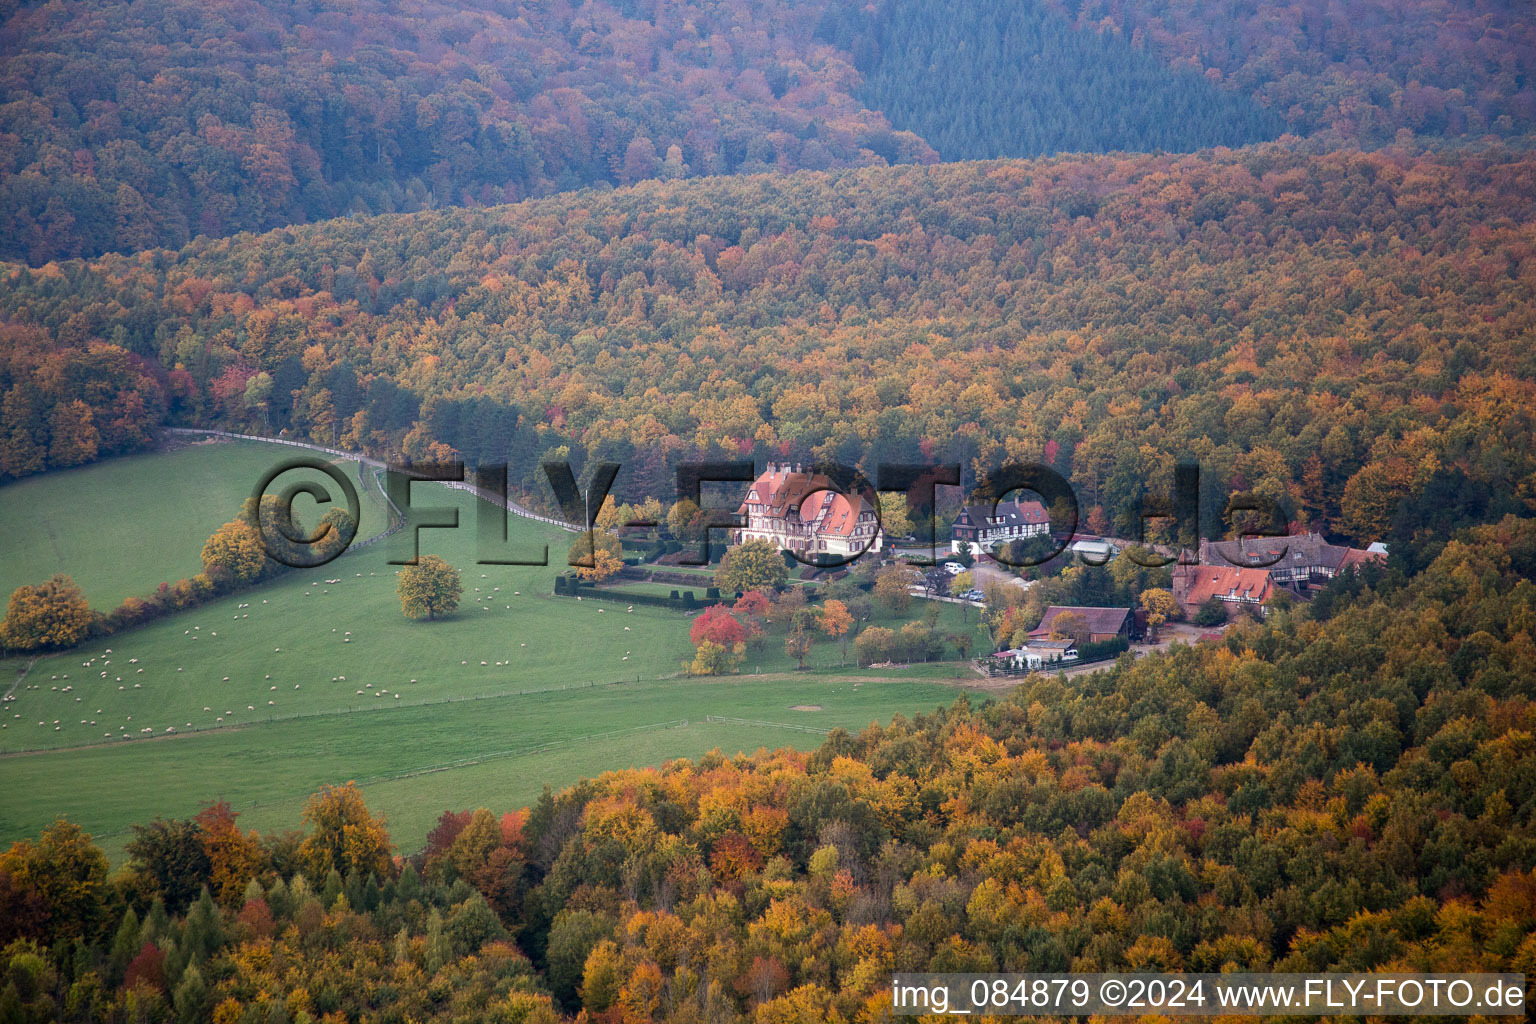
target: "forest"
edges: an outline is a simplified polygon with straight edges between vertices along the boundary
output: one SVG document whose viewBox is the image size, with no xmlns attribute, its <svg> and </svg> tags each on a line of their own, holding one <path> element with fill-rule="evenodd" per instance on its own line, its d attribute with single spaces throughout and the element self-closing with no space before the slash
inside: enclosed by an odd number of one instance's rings
<svg viewBox="0 0 1536 1024">
<path fill-rule="evenodd" d="M 567 194 L 504 207 L 339 220 L 157 252 L 6 270 L 0 318 L 76 359 L 104 344 L 160 369 L 169 421 L 279 433 L 388 456 L 509 463 L 528 500 L 549 500 L 536 464 L 546 457 L 620 462 L 619 495 L 674 499 L 673 467 L 684 458 L 827 459 L 872 470 L 881 462 L 960 462 L 969 483 L 1006 460 L 1047 463 L 1070 479 L 1086 518 L 1096 509 L 1118 524 L 1149 494 L 1168 494 L 1177 458 L 1199 462 L 1205 514 L 1220 516 L 1232 491 L 1252 491 L 1278 501 L 1292 520 L 1365 542 L 1427 534 L 1532 508 L 1533 304 L 1535 165 L 1520 152 L 1420 154 L 1399 150 L 1310 156 L 1275 144 L 1202 154 L 1081 157 L 645 183 L 627 191 Z M 0 467 L 33 465 L 5 453 L 43 443 L 41 426 L 12 421 L 0 442 Z"/>
<path fill-rule="evenodd" d="M 612 0 L 575 4 L 503 2 L 393 4 L 375 0 L 328 5 L 303 1 L 207 3 L 190 0 L 108 0 L 96 4 L 0 4 L 0 256 L 30 261 L 180 245 L 196 235 L 218 236 L 355 214 L 499 203 L 594 184 L 624 184 L 641 179 L 937 159 L 930 146 L 859 104 L 850 94 L 857 76 L 844 55 L 812 38 L 820 7 L 786 0 L 740 2 Z"/>
<path fill-rule="evenodd" d="M 63 819 L 0 855 L 0 1020 L 451 1021 L 552 1022 L 584 1011 L 586 1021 L 857 1022 L 882 1019 L 891 971 L 1073 970 L 1536 971 L 1536 647 L 1536 527 L 1513 517 L 1452 535 L 1418 574 L 1377 567 L 1340 577 L 1315 599 L 1205 641 L 1066 680 L 1043 675 L 1002 700 L 956 703 L 854 734 L 836 730 L 816 752 L 762 751 L 608 773 L 521 809 L 449 808 L 421 851 L 394 851 L 386 828 L 351 784 L 317 792 L 294 831 L 263 836 L 241 829 L 228 805 L 212 803 L 193 819 L 148 821 L 135 830 L 128 864 L 113 872 L 87 836 Z"/>
<path fill-rule="evenodd" d="M 1260 3 L 1238 0 L 1082 0 L 1071 5 L 1050 1 L 1079 28 L 1125 35 L 1172 65 L 1200 73 L 1282 115 L 1290 131 L 1337 145 L 1369 147 L 1391 142 L 1401 131 L 1428 138 L 1475 139 L 1488 134 L 1529 140 L 1536 123 L 1536 82 L 1530 73 L 1536 56 L 1536 26 L 1519 3 L 1508 0 L 1420 0 L 1409 5 L 1388 0 L 1288 0 Z"/>
<path fill-rule="evenodd" d="M 1288 126 L 1279 114 L 1245 94 L 1226 89 L 1189 68 L 1176 69 L 1120 32 L 1083 31 L 1049 5 L 992 0 L 941 6 L 920 0 L 885 0 L 875 15 L 853 4 L 830 7 L 819 29 L 827 39 L 848 40 L 844 48 L 865 58 L 858 66 L 864 80 L 858 98 L 899 127 L 921 136 L 947 161 L 1069 152 L 1144 151 L 1188 151 L 1221 145 L 1238 146 L 1279 136 Z"/>
<path fill-rule="evenodd" d="M 1536 122 L 1536 39 L 1520 4 L 1499 0 L 1442 0 L 1404 5 L 1383 0 L 1300 0 L 1277 5 L 1228 0 L 1016 4 L 982 0 L 939 7 L 902 0 L 851 6 L 816 0 L 644 0 L 413 2 L 114 0 L 78 4 L 0 2 L 0 257 L 30 262 L 184 245 L 188 240 L 357 215 L 503 203 L 586 186 L 610 187 L 640 180 L 1127 149 L 1185 151 L 1296 134 L 1330 146 L 1383 146 L 1405 137 L 1429 144 L 1529 139 Z"/>
</svg>

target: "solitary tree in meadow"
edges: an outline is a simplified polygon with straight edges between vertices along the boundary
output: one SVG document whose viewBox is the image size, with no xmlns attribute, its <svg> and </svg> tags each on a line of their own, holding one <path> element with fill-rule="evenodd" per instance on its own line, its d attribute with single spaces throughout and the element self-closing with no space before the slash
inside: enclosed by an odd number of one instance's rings
<svg viewBox="0 0 1536 1024">
<path fill-rule="evenodd" d="M 460 574 L 458 570 L 438 556 L 428 555 L 421 557 L 416 565 L 405 566 L 399 574 L 398 592 L 404 613 L 407 617 L 432 619 L 452 612 L 457 608 L 462 592 Z"/>
</svg>

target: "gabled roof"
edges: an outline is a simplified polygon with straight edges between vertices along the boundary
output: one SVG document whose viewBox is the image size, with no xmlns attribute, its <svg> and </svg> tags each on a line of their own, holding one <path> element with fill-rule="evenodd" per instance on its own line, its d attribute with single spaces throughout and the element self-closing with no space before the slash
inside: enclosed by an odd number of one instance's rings
<svg viewBox="0 0 1536 1024">
<path fill-rule="evenodd" d="M 983 528 L 992 527 L 1020 527 L 1026 525 L 1049 524 L 1049 516 L 1043 505 L 1035 501 L 998 502 L 995 512 L 989 504 L 964 505 L 954 525 Z M 1000 521 L 993 524 L 994 518 Z"/>
<path fill-rule="evenodd" d="M 1187 604 L 1197 605 L 1213 597 L 1224 600 L 1250 600 L 1264 603 L 1271 595 L 1273 588 L 1268 569 L 1244 569 L 1216 566 L 1181 566 L 1180 570 L 1184 587 L 1183 601 Z"/>
<path fill-rule="evenodd" d="M 1128 607 L 1113 608 L 1081 606 L 1053 606 L 1047 608 L 1038 626 L 1030 632 L 1031 637 L 1048 637 L 1052 631 L 1053 623 L 1058 616 L 1070 613 L 1078 614 L 1086 621 L 1088 632 L 1092 634 L 1115 633 L 1120 631 L 1131 611 Z"/>
<path fill-rule="evenodd" d="M 798 466 L 771 464 L 753 483 L 737 513 L 746 515 L 750 504 L 768 505 L 766 514 L 773 518 L 784 519 L 797 512 L 800 520 L 810 524 L 815 535 L 825 537 L 850 537 L 861 514 L 872 510 L 860 494 L 851 499 L 834 491 L 832 482 L 826 475 L 802 472 Z"/>
<path fill-rule="evenodd" d="M 1202 545 L 1201 561 L 1208 565 L 1277 570 L 1318 566 L 1337 571 L 1350 565 L 1384 556 L 1376 553 L 1329 543 L 1321 534 L 1307 533 L 1280 537 L 1245 537 L 1238 541 L 1210 542 Z"/>
</svg>

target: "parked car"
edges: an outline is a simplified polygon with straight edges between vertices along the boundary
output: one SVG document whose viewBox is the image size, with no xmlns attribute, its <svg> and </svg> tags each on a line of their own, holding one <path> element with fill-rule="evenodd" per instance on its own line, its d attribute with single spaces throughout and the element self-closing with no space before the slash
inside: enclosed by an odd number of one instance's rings
<svg viewBox="0 0 1536 1024">
<path fill-rule="evenodd" d="M 944 564 L 943 568 L 951 576 L 957 575 L 965 570 L 965 566 L 961 563 L 954 561 L 949 561 Z"/>
</svg>

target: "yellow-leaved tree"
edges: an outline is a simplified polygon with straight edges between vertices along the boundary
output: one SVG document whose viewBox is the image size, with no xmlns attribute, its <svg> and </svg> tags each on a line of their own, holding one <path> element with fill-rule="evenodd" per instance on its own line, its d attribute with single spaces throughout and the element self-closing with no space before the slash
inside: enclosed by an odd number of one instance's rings
<svg viewBox="0 0 1536 1024">
<path fill-rule="evenodd" d="M 419 557 L 417 564 L 405 566 L 400 572 L 397 590 L 406 617 L 434 619 L 440 615 L 451 614 L 457 607 L 463 590 L 459 571 L 440 557 L 433 555 Z"/>
<path fill-rule="evenodd" d="M 1162 588 L 1149 588 L 1140 594 L 1140 602 L 1147 615 L 1147 622 L 1150 639 L 1155 638 L 1159 627 L 1166 622 L 1176 618 L 1180 610 L 1176 600 L 1169 590 Z"/>
<path fill-rule="evenodd" d="M 70 647 L 86 638 L 91 624 L 91 611 L 83 594 L 70 576 L 59 573 L 42 584 L 20 586 L 10 596 L 6 617 L 0 624 L 0 644 L 18 650 Z"/>
<path fill-rule="evenodd" d="M 266 564 L 266 552 L 260 537 L 250 523 L 243 520 L 235 520 L 224 524 L 208 538 L 201 552 L 201 560 L 206 574 L 216 580 L 237 585 L 249 583 L 260 576 Z"/>
<path fill-rule="evenodd" d="M 301 845 L 299 853 L 309 877 L 320 879 L 333 869 L 344 876 L 354 869 L 363 877 L 371 873 L 385 879 L 389 873 L 391 843 L 383 820 L 371 815 L 354 781 L 340 786 L 326 786 L 309 799 L 302 816 L 312 829 Z"/>
</svg>

